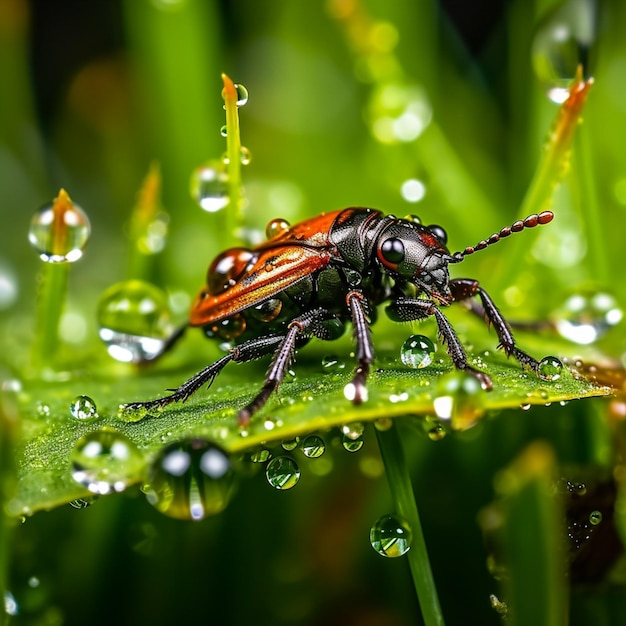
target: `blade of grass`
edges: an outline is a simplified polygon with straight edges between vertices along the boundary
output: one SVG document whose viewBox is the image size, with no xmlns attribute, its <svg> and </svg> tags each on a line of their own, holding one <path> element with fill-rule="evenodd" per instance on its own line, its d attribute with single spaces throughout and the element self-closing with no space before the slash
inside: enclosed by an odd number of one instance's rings
<svg viewBox="0 0 626 626">
<path fill-rule="evenodd" d="M 407 521 L 412 531 L 413 537 L 411 547 L 406 554 L 425 625 L 428 626 L 443 625 L 444 621 L 431 568 L 409 472 L 398 430 L 400 425 L 397 421 L 391 428 L 385 431 L 376 430 L 377 437 L 391 492 L 399 514 Z"/>
<path fill-rule="evenodd" d="M 516 460 L 496 478 L 496 488 L 501 497 L 504 522 L 502 532 L 503 550 L 508 569 L 507 582 L 508 592 L 507 597 L 511 605 L 511 620 L 513 624 L 541 626 L 555 626 L 567 624 L 567 610 L 565 576 L 566 569 L 563 548 L 564 530 L 562 526 L 563 514 L 558 498 L 554 495 L 555 461 L 552 449 L 545 443 L 536 442 L 529 445 Z"/>
</svg>

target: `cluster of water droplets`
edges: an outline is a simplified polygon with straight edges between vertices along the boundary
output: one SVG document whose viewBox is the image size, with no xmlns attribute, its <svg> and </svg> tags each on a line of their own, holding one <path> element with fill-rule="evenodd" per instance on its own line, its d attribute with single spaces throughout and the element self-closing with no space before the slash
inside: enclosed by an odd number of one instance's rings
<svg viewBox="0 0 626 626">
<path fill-rule="evenodd" d="M 220 211 L 229 205 L 229 178 L 228 169 L 229 157 L 225 154 L 219 159 L 212 159 L 197 167 L 192 173 L 190 180 L 190 193 L 193 200 L 205 211 L 212 213 Z M 237 96 L 237 107 L 244 106 L 248 101 L 248 91 L 242 84 L 236 84 Z M 251 154 L 248 148 L 241 146 L 240 151 L 240 163 L 247 166 L 251 161 Z M 228 137 L 228 127 L 224 124 L 219 131 L 222 137 Z"/>
<path fill-rule="evenodd" d="M 579 65 L 583 68 L 584 78 L 589 77 L 589 61 L 596 38 L 597 21 L 595 0 L 567 0 L 552 7 L 540 20 L 537 24 L 532 46 L 532 61 L 534 70 L 539 82 L 543 85 L 550 100 L 558 104 L 563 102 L 569 97 L 569 87 L 576 75 Z"/>
</svg>

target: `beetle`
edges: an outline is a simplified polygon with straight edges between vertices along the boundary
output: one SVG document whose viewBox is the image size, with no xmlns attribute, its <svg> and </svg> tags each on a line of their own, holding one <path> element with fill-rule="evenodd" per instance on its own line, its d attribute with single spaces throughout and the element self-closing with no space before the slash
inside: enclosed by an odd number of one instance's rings
<svg viewBox="0 0 626 626">
<path fill-rule="evenodd" d="M 516 232 L 552 222 L 553 212 L 545 211 L 515 222 L 472 247 L 450 254 L 445 230 L 439 225 L 423 225 L 417 217 L 399 218 L 371 208 L 351 207 L 322 214 L 292 226 L 283 220 L 272 220 L 268 226 L 268 240 L 252 248 L 235 247 L 219 254 L 208 268 L 206 283 L 191 306 L 189 322 L 168 343 L 174 344 L 187 326 L 200 327 L 208 337 L 233 343 L 233 347 L 223 356 L 203 369 L 166 396 L 152 400 L 121 405 L 123 409 L 149 411 L 177 401 L 185 401 L 203 385 L 210 386 L 228 362 L 243 363 L 271 355 L 271 361 L 260 391 L 238 414 L 238 425 L 246 426 L 283 380 L 297 349 L 310 339 L 333 340 L 342 335 L 348 322 L 352 324 L 356 349 L 356 369 L 343 394 L 356 405 L 368 400 L 366 382 L 374 357 L 370 326 L 379 305 L 387 303 L 386 312 L 394 321 L 409 322 L 434 317 L 442 340 L 455 367 L 474 376 L 486 392 L 494 387 L 490 376 L 469 364 L 463 345 L 441 308 L 478 297 L 480 304 L 474 307 L 495 330 L 504 353 L 515 358 L 522 366 L 538 373 L 539 362 L 517 346 L 509 325 L 491 298 L 475 279 L 449 277 L 448 267 Z"/>
</svg>

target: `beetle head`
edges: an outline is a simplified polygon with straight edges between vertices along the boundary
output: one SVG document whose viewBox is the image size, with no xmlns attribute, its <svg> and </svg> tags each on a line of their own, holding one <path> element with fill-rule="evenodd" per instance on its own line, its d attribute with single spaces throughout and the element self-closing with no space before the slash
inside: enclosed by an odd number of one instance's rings
<svg viewBox="0 0 626 626">
<path fill-rule="evenodd" d="M 384 270 L 396 280 L 412 283 L 422 292 L 442 303 L 449 304 L 452 300 L 449 284 L 448 263 L 453 260 L 446 246 L 447 235 L 442 227 L 435 225 L 427 226 L 405 219 L 398 219 L 391 223 L 379 236 L 376 243 L 376 256 Z"/>
</svg>

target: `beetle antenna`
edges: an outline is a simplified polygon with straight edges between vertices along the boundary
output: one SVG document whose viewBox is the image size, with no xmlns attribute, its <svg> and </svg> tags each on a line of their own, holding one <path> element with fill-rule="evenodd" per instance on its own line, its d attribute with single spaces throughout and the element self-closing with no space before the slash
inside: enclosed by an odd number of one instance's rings
<svg viewBox="0 0 626 626">
<path fill-rule="evenodd" d="M 554 216 L 553 211 L 544 211 L 538 214 L 533 214 L 527 217 L 523 220 L 519 220 L 515 222 L 510 226 L 503 228 L 497 233 L 492 234 L 488 239 L 481 241 L 474 246 L 467 247 L 461 252 L 455 252 L 452 256 L 450 262 L 460 262 L 467 256 L 484 249 L 489 246 L 498 242 L 504 238 L 528 228 L 531 228 L 551 222 Z"/>
</svg>

